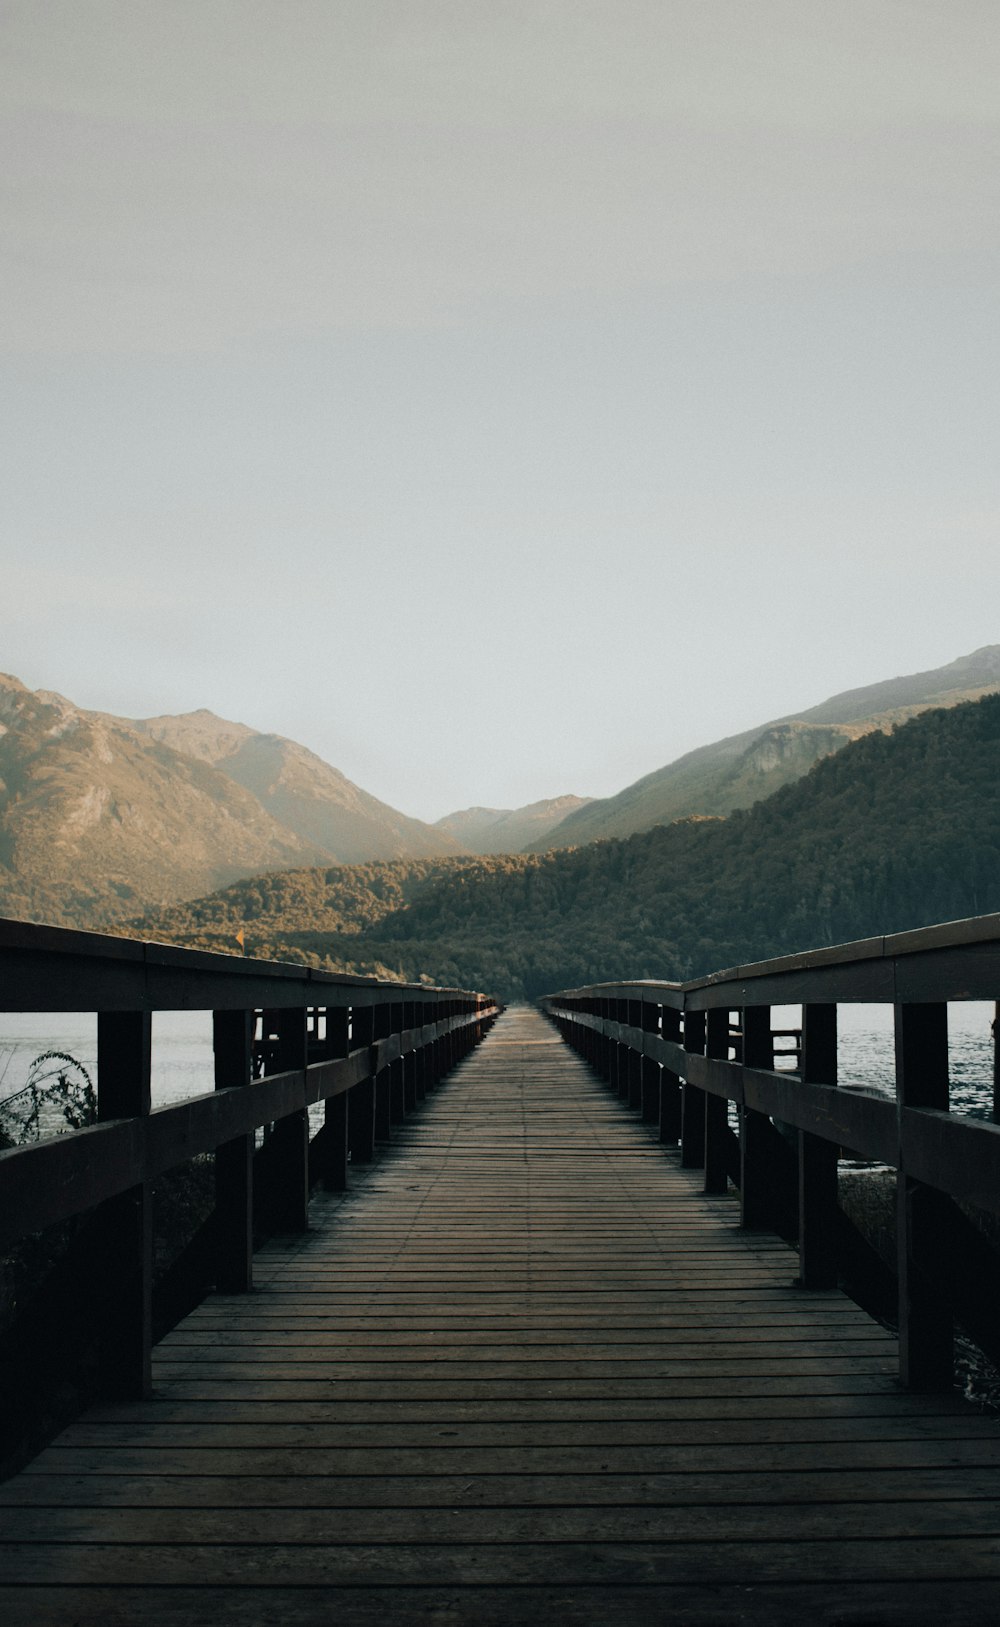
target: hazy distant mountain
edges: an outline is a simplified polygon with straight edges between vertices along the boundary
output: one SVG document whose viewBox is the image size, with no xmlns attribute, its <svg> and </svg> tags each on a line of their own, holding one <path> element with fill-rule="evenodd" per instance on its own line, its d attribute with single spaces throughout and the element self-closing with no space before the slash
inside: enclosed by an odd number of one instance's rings
<svg viewBox="0 0 1000 1627">
<path fill-rule="evenodd" d="M 450 814 L 437 822 L 435 828 L 449 834 L 467 851 L 481 855 L 516 852 L 541 842 L 548 833 L 572 812 L 588 805 L 591 799 L 569 794 L 544 800 L 513 810 L 473 807 Z"/>
<path fill-rule="evenodd" d="M 83 710 L 57 694 L 30 691 L 14 677 L 0 676 L 0 913 L 72 925 L 103 925 L 147 907 L 191 896 L 248 875 L 305 864 L 354 862 L 366 858 L 417 857 L 458 851 L 453 839 L 376 801 L 303 747 L 200 712 L 189 717 L 136 721 Z"/>
<path fill-rule="evenodd" d="M 403 814 L 364 791 L 308 749 L 279 735 L 258 733 L 241 724 L 230 723 L 203 709 L 189 714 L 140 720 L 135 727 L 186 755 L 203 760 L 249 792 L 283 826 L 339 864 L 363 863 L 369 860 L 455 854 L 463 851 L 462 844 L 445 831 Z"/>
<path fill-rule="evenodd" d="M 543 839 L 529 842 L 532 850 L 575 845 L 607 837 L 622 837 L 689 815 L 718 815 L 749 806 L 805 774 L 817 760 L 840 750 L 848 742 L 874 730 L 885 730 L 932 707 L 949 707 L 1000 690 L 1000 645 L 986 646 L 939 669 L 896 678 L 840 694 L 816 706 L 697 749 L 666 766 L 647 775 L 613 797 L 595 800 L 570 814 Z"/>
</svg>

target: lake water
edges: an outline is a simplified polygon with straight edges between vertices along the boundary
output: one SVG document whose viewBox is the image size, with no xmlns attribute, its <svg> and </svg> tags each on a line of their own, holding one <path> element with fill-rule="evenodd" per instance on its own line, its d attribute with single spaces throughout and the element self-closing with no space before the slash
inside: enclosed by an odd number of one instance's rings
<svg viewBox="0 0 1000 1627">
<path fill-rule="evenodd" d="M 80 1061 L 97 1085 L 97 1026 L 95 1014 L 22 1014 L 0 1013 L 0 1102 L 23 1090 L 33 1062 L 44 1051 L 60 1051 Z M 154 1012 L 152 1019 L 152 1095 L 154 1107 L 164 1106 L 214 1089 L 214 1068 L 212 1046 L 212 1012 Z M 46 1126 L 51 1132 L 63 1127 L 59 1119 L 49 1120 Z"/>
<path fill-rule="evenodd" d="M 91 1014 L 0 1014 L 0 1102 L 23 1089 L 34 1059 L 44 1050 L 62 1051 L 82 1062 L 96 1083 L 96 1018 Z M 154 1013 L 152 1023 L 152 1089 L 154 1106 L 163 1106 L 213 1089 L 212 1016 L 207 1012 Z M 952 1082 L 953 1111 L 986 1120 L 992 1116 L 993 1057 L 991 1031 L 994 1009 L 992 1002 L 961 1002 L 949 1006 L 949 1040 Z M 840 1082 L 894 1093 L 893 1016 L 891 1007 L 843 1004 L 838 1011 Z M 772 1010 L 774 1028 L 798 1027 L 801 1015 L 797 1006 Z M 47 1128 L 57 1130 L 61 1124 L 53 1120 Z"/>
<path fill-rule="evenodd" d="M 968 1001 L 948 1004 L 949 1054 L 952 1111 L 976 1118 L 992 1119 L 993 1083 L 993 1052 L 992 1027 L 995 1011 L 994 1002 Z M 843 1004 L 838 1007 L 838 1068 L 840 1085 L 858 1085 L 895 1095 L 894 1019 L 892 1006 Z M 801 1020 L 799 1007 L 771 1008 L 774 1028 L 797 1027 Z"/>
</svg>

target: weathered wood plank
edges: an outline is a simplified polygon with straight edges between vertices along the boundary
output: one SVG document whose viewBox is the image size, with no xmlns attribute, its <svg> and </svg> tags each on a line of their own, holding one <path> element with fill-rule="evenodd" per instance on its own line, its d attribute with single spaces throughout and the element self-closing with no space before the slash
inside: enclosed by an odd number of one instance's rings
<svg viewBox="0 0 1000 1627">
<path fill-rule="evenodd" d="M 581 1419 L 569 1415 L 564 1421 L 530 1417 L 497 1421 L 459 1419 L 416 1421 L 394 1418 L 384 1421 L 237 1422 L 202 1419 L 198 1422 L 77 1426 L 62 1436 L 62 1450 L 150 1448 L 156 1452 L 191 1447 L 208 1450 L 302 1449 L 303 1454 L 332 1451 L 434 1448 L 450 1438 L 464 1449 L 521 1445 L 537 1448 L 578 1446 Z M 726 1417 L 589 1419 L 587 1433 L 592 1448 L 636 1445 L 648 1450 L 726 1445 L 736 1447 L 860 1441 L 871 1443 L 969 1439 L 996 1442 L 997 1430 L 975 1416 L 960 1426 L 953 1413 L 934 1418 L 911 1414 L 896 1416 L 790 1417 L 784 1413 L 773 1419 Z"/>
<path fill-rule="evenodd" d="M 145 1508 L 156 1507 L 228 1509 L 263 1508 L 369 1509 L 411 1507 L 458 1508 L 469 1507 L 656 1507 L 764 1505 L 783 1508 L 788 1502 L 832 1504 L 844 1502 L 874 1507 L 945 1500 L 996 1502 L 996 1468 L 924 1464 L 917 1474 L 907 1467 L 774 1472 L 751 1470 L 744 1473 L 670 1472 L 652 1474 L 636 1472 L 563 1475 L 514 1473 L 475 1475 L 457 1473 L 366 1475 L 296 1473 L 255 1478 L 249 1485 L 243 1474 L 203 1476 L 195 1473 L 153 1477 L 147 1474 L 37 1474 L 0 1485 L 0 1507 Z"/>
<path fill-rule="evenodd" d="M 795 1471 L 922 1468 L 960 1464 L 971 1467 L 1000 1469 L 1000 1438 L 950 1438 L 883 1442 L 876 1440 L 763 1444 L 682 1445 L 536 1446 L 525 1440 L 502 1446 L 465 1447 L 460 1434 L 441 1435 L 432 1447 L 376 1446 L 338 1449 L 258 1446 L 241 1449 L 182 1447 L 51 1448 L 29 1473 L 168 1474 L 243 1475 L 249 1477 L 334 1474 L 383 1476 L 395 1473 L 488 1475 L 529 1474 L 574 1476 L 600 1473 L 625 1474 L 637 1468 L 651 1474 L 707 1471 L 731 1477 L 756 1469 L 779 1474 Z"/>
<path fill-rule="evenodd" d="M 539 1622 L 571 1623 L 573 1627 L 606 1627 L 609 1622 L 627 1622 L 630 1627 L 718 1627 L 761 1622 L 771 1627 L 800 1627 L 804 1620 L 825 1627 L 983 1627 L 995 1610 L 996 1584 L 992 1581 L 921 1581 L 918 1598 L 913 1583 L 839 1581 L 834 1589 L 828 1583 L 788 1582 L 750 1586 L 743 1583 L 605 1585 L 558 1587 L 521 1583 L 508 1587 L 470 1585 L 460 1589 L 387 1585 L 380 1578 L 357 1588 L 324 1589 L 278 1585 L 255 1593 L 249 1586 L 201 1588 L 177 1587 L 12 1588 L 4 1593 L 6 1627 L 138 1627 L 274 1627 L 328 1627 L 334 1597 L 337 1627 L 425 1627 L 429 1621 L 440 1627 L 538 1627 Z"/>
<path fill-rule="evenodd" d="M 23 1508 L 4 1512 L 5 1543 L 94 1543 L 134 1547 L 148 1544 L 297 1545 L 344 1546 L 421 1543 L 432 1547 L 458 1543 L 488 1546 L 547 1542 L 675 1545 L 714 1537 L 718 1523 L 717 1505 L 689 1503 L 670 1507 L 668 1519 L 663 1506 L 607 1506 L 483 1508 L 396 1507 L 340 1509 L 334 1522 L 327 1508 Z M 995 1538 L 1000 1536 L 1000 1513 L 995 1502 L 959 1499 L 887 1504 L 869 1501 L 803 1502 L 790 1500 L 782 1504 L 730 1503 L 726 1512 L 727 1541 L 773 1543 L 779 1528 L 782 1542 L 831 1541 L 873 1542 L 914 1540 Z"/>
<path fill-rule="evenodd" d="M 252 1401 L 242 1398 L 152 1401 L 143 1411 L 143 1427 L 174 1424 L 251 1424 L 262 1429 L 273 1423 L 360 1423 L 369 1428 L 391 1428 L 395 1422 L 466 1422 L 623 1422 L 738 1419 L 748 1423 L 768 1419 L 956 1418 L 969 1416 L 968 1408 L 956 1397 L 907 1393 L 902 1397 L 889 1385 L 881 1392 L 795 1396 L 783 1393 L 751 1397 L 708 1393 L 702 1397 L 683 1397 L 671 1394 L 644 1401 L 634 1397 L 566 1400 L 561 1394 L 513 1400 L 461 1401 L 451 1397 L 441 1400 L 403 1401 L 384 1396 L 375 1401 L 297 1401 L 291 1407 L 281 1401 Z M 74 1430 L 72 1439 L 77 1442 L 80 1430 L 96 1431 L 123 1425 L 137 1426 L 133 1410 L 95 1406 Z M 986 1433 L 995 1427 L 992 1420 L 978 1420 Z"/>
<path fill-rule="evenodd" d="M 731 1585 L 738 1576 L 743 1586 L 807 1577 L 836 1586 L 844 1574 L 854 1580 L 891 1581 L 906 1575 L 911 1582 L 977 1579 L 1000 1583 L 1000 1537 L 975 1534 L 966 1539 L 945 1537 L 920 1541 L 881 1539 L 872 1541 L 734 1542 L 719 1540 L 672 1544 L 659 1541 L 621 1543 L 527 1542 L 503 1544 L 209 1544 L 132 1545 L 44 1543 L 0 1548 L 0 1573 L 12 1583 L 143 1586 L 230 1585 L 263 1589 L 288 1585 L 333 1588 L 370 1585 L 373 1579 L 426 1586 L 626 1586 Z"/>
</svg>

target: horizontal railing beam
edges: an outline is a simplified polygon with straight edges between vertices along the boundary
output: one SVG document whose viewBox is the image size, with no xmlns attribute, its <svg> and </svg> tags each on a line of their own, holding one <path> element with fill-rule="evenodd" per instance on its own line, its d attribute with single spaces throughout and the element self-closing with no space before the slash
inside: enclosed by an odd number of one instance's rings
<svg viewBox="0 0 1000 1627">
<path fill-rule="evenodd" d="M 1000 1125 L 969 1119 L 943 1111 L 926 1108 L 903 1108 L 900 1113 L 899 1168 L 907 1175 L 948 1194 L 959 1202 L 971 1204 L 991 1213 L 1000 1213 Z"/>
<path fill-rule="evenodd" d="M 62 1221 L 196 1156 L 310 1106 L 349 1091 L 408 1052 L 420 1050 L 493 1014 L 492 1006 L 479 1013 L 449 1018 L 365 1045 L 345 1058 L 321 1061 L 247 1083 L 213 1091 L 151 1112 L 148 1116 L 109 1121 L 0 1153 L 0 1241 L 4 1242 Z"/>
<path fill-rule="evenodd" d="M 682 1044 L 662 1039 L 659 1035 L 593 1017 L 585 1013 L 571 1013 L 571 1020 L 672 1070 L 706 1093 L 730 1100 L 850 1149 L 853 1156 L 893 1164 L 900 1155 L 895 1101 L 881 1094 L 846 1082 L 836 1086 L 804 1083 L 795 1073 L 748 1068 L 738 1063 L 687 1052 Z M 1000 1201 L 1000 1187 L 994 1200 Z"/>
<path fill-rule="evenodd" d="M 353 977 L 291 963 L 275 962 L 0 919 L 0 1011 L 61 1011 L 281 1009 L 298 1007 L 381 1006 L 406 1002 L 424 1006 L 447 1000 L 466 1002 L 472 1010 L 478 997 L 466 990 Z"/>
<path fill-rule="evenodd" d="M 593 999 L 640 1000 L 680 1009 L 705 1010 L 726 1006 L 867 1002 L 878 1003 L 994 999 L 1000 984 L 1000 914 L 990 914 L 724 969 L 686 982 L 603 983 L 561 991 L 547 999 Z"/>
</svg>

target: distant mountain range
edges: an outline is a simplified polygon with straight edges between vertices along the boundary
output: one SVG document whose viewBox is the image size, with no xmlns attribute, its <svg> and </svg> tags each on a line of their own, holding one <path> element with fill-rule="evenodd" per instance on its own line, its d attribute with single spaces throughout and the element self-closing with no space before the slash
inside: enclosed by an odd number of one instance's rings
<svg viewBox="0 0 1000 1627">
<path fill-rule="evenodd" d="M 461 852 L 463 847 L 444 832 L 394 809 L 362 789 L 307 748 L 278 735 L 261 733 L 242 724 L 228 722 L 203 709 L 192 713 L 141 720 L 134 725 L 145 736 L 184 756 L 202 761 L 250 794 L 277 824 L 332 863 L 351 864 L 374 858 L 409 857 Z"/>
<path fill-rule="evenodd" d="M 544 843 L 544 839 L 572 813 L 587 806 L 591 799 L 570 795 L 540 801 L 516 810 L 503 810 L 481 807 L 473 807 L 444 817 L 436 823 L 435 829 L 444 831 L 456 840 L 464 850 L 482 855 L 517 852 Z"/>
<path fill-rule="evenodd" d="M 607 799 L 560 796 L 513 810 L 474 807 L 448 815 L 433 825 L 408 817 L 358 787 L 314 753 L 291 740 L 219 718 L 207 710 L 135 720 L 83 709 L 56 693 L 30 690 L 16 678 L 0 676 L 0 913 L 66 925 L 106 927 L 153 908 L 204 895 L 242 878 L 296 869 L 549 850 L 640 832 L 689 815 L 724 815 L 763 799 L 863 734 L 886 729 L 931 707 L 947 707 L 1000 690 L 1000 646 L 988 646 L 942 668 L 847 692 L 822 704 L 694 751 Z"/>
<path fill-rule="evenodd" d="M 460 852 L 455 839 L 378 801 L 303 746 L 202 712 L 136 721 L 81 709 L 56 693 L 30 691 L 14 677 L 0 676 L 0 913 L 71 925 L 105 925 L 146 907 L 191 896 L 239 877 L 311 863 L 350 863 L 374 857 L 413 857 Z"/>
<path fill-rule="evenodd" d="M 329 966 L 337 970 L 481 988 L 511 1000 L 615 978 L 684 978 L 754 959 L 1000 909 L 1000 694 L 976 702 L 927 712 L 887 733 L 871 730 L 756 806 L 724 818 L 690 818 L 618 840 L 540 854 L 391 862 L 337 870 L 303 870 L 248 881 L 135 922 L 136 935 L 217 949 L 233 949 L 237 930 L 244 928 L 248 953 Z"/>
<path fill-rule="evenodd" d="M 820 704 L 697 749 L 647 775 L 610 798 L 592 800 L 574 810 L 544 836 L 529 841 L 532 850 L 571 846 L 611 837 L 627 836 L 690 815 L 724 815 L 749 806 L 804 775 L 815 762 L 838 751 L 851 741 L 876 730 L 884 731 L 930 708 L 949 707 L 1000 690 L 1000 645 L 986 646 L 943 667 L 844 692 Z"/>
</svg>

